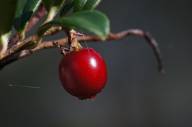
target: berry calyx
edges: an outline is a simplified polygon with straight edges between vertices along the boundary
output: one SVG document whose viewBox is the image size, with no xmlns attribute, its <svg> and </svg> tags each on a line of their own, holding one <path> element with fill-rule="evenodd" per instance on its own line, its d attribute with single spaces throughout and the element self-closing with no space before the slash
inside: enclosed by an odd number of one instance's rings
<svg viewBox="0 0 192 127">
<path fill-rule="evenodd" d="M 77 51 L 73 51 L 64 55 L 60 63 L 59 70 L 59 76 L 64 89 L 72 95 L 77 97 L 80 99 L 90 99 L 92 98 L 102 90 L 106 84 L 107 80 L 107 71 L 105 62 L 103 58 L 94 49 L 90 48 L 84 48 Z"/>
</svg>

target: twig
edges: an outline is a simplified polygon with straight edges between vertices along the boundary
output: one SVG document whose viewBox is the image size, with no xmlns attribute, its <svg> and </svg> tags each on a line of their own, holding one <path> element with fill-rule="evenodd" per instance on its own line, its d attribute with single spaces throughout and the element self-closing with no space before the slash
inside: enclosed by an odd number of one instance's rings
<svg viewBox="0 0 192 127">
<path fill-rule="evenodd" d="M 55 44 L 56 41 L 59 45 L 64 46 L 68 43 L 68 39 L 66 36 L 65 38 L 58 40 L 50 41 L 46 41 L 41 43 L 34 48 L 32 49 L 23 50 L 18 52 L 16 52 L 19 47 L 9 49 L 6 54 L 4 58 L 0 60 L 0 68 L 2 68 L 9 64 L 13 62 L 31 55 L 36 52 L 43 49 L 58 47 Z M 110 41 L 119 40 L 131 35 L 140 37 L 145 39 L 146 41 L 152 49 L 156 57 L 158 64 L 158 68 L 160 72 L 164 72 L 163 64 L 162 59 L 158 45 L 154 38 L 148 33 L 143 31 L 144 30 L 136 29 L 131 29 L 117 33 L 112 33 L 107 37 L 106 41 Z M 84 41 L 91 42 L 95 41 L 95 42 L 99 41 L 103 41 L 97 36 L 91 35 L 83 35 L 85 36 L 80 36 L 77 38 L 79 42 Z M 25 43 L 29 43 L 31 41 L 35 41 L 36 38 L 37 40 L 36 36 L 33 36 L 25 40 Z"/>
</svg>

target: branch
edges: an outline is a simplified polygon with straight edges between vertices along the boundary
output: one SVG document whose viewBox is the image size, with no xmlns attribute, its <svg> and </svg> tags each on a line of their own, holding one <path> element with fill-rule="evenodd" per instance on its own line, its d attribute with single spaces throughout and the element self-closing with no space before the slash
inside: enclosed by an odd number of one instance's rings
<svg viewBox="0 0 192 127">
<path fill-rule="evenodd" d="M 46 41 L 37 45 L 35 48 L 31 49 L 22 50 L 18 52 L 16 52 L 18 49 L 22 47 L 22 45 L 18 46 L 14 48 L 9 49 L 3 59 L 0 60 L 0 69 L 13 62 L 31 55 L 36 52 L 43 49 L 54 48 L 56 47 L 55 43 L 56 41 L 59 45 L 64 46 L 68 43 L 68 39 L 66 36 L 65 38 L 53 41 Z M 152 49 L 156 57 L 158 64 L 158 68 L 160 72 L 164 72 L 163 64 L 162 59 L 158 45 L 156 41 L 150 34 L 139 29 L 131 29 L 117 33 L 113 33 L 109 34 L 109 35 L 105 41 L 110 41 L 119 40 L 131 35 L 139 37 L 144 38 L 148 44 Z M 98 36 L 90 35 L 83 35 L 85 36 L 80 36 L 76 39 L 81 42 L 81 41 L 92 42 L 102 41 Z M 29 38 L 24 41 L 26 42 L 21 44 L 26 44 L 30 42 L 31 41 L 36 41 L 34 40 L 38 37 L 35 36 L 33 36 Z"/>
</svg>

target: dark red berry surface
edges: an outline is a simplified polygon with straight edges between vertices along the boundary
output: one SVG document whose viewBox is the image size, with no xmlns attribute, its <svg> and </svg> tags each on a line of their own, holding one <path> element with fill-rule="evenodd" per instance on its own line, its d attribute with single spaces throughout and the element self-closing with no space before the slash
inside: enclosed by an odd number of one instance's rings
<svg viewBox="0 0 192 127">
<path fill-rule="evenodd" d="M 59 70 L 59 76 L 63 86 L 66 91 L 70 93 L 70 94 L 79 98 L 80 99 L 88 99 L 93 97 L 103 89 L 106 83 L 107 79 L 107 70 L 105 62 L 103 58 L 94 49 L 90 48 L 83 48 L 78 51 L 74 51 L 69 53 L 63 57 L 60 63 Z"/>
</svg>

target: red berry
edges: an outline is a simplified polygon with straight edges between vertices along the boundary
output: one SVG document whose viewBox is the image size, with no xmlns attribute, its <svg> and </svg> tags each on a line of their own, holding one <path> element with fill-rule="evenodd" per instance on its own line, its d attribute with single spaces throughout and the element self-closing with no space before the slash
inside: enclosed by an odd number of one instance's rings
<svg viewBox="0 0 192 127">
<path fill-rule="evenodd" d="M 90 48 L 85 48 L 83 49 L 78 50 L 80 51 L 75 51 L 71 52 L 64 56 L 60 63 L 59 69 L 59 73 L 60 79 L 65 90 L 70 93 L 70 94 L 79 98 L 80 99 L 88 99 L 92 98 L 103 89 L 106 83 L 107 79 L 107 71 L 105 62 L 103 58 L 94 49 Z"/>
</svg>

